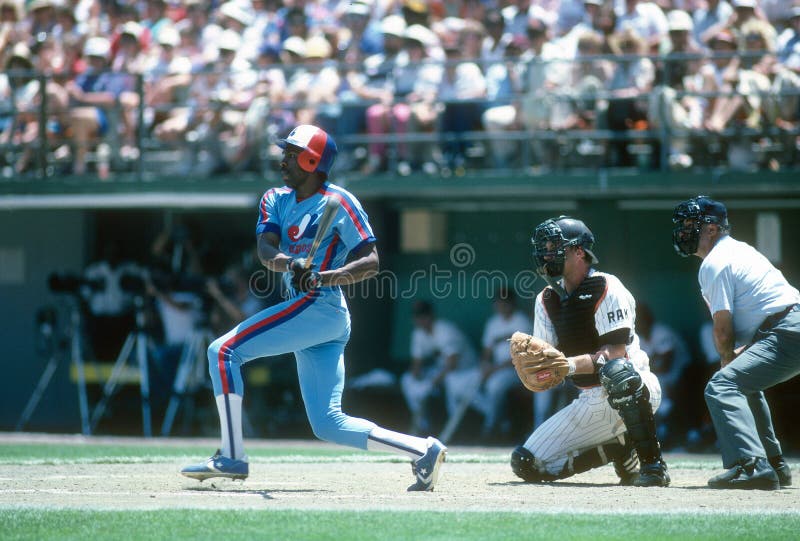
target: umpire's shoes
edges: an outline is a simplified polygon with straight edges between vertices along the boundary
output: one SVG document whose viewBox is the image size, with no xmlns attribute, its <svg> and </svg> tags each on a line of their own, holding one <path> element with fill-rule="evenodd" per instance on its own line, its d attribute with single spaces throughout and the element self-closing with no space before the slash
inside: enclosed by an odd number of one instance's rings
<svg viewBox="0 0 800 541">
<path fill-rule="evenodd" d="M 769 463 L 766 458 L 757 458 L 751 457 L 739 461 L 735 466 L 723 473 L 709 479 L 708 484 L 709 488 L 721 489 L 778 490 L 780 485 L 778 475 Z"/>
<path fill-rule="evenodd" d="M 240 460 L 233 459 L 222 455 L 219 449 L 215 454 L 202 463 L 187 466 L 182 469 L 180 473 L 185 476 L 202 481 L 206 479 L 221 477 L 237 480 L 243 480 L 247 478 L 249 474 L 249 466 L 246 455 Z"/>
<path fill-rule="evenodd" d="M 778 477 L 780 487 L 786 487 L 791 486 L 792 482 L 791 470 L 788 464 L 782 455 L 777 455 L 768 459 L 769 463 L 775 471 Z"/>
<path fill-rule="evenodd" d="M 670 484 L 671 480 L 667 470 L 667 465 L 662 461 L 646 464 L 642 464 L 638 477 L 633 480 L 633 486 L 642 487 L 666 487 Z"/>
<path fill-rule="evenodd" d="M 427 440 L 427 451 L 423 456 L 412 462 L 412 470 L 416 477 L 416 483 L 408 487 L 407 491 L 432 491 L 438 479 L 440 467 L 446 458 L 447 448 L 438 440 L 430 436 Z"/>
</svg>

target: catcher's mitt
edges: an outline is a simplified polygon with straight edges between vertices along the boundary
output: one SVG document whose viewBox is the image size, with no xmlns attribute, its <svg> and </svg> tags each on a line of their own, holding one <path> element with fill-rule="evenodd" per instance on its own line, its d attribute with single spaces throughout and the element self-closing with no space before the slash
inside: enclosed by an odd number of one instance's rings
<svg viewBox="0 0 800 541">
<path fill-rule="evenodd" d="M 515 332 L 510 339 L 510 350 L 513 364 L 520 379 L 526 388 L 534 392 L 545 391 L 563 382 L 569 371 L 569 363 L 563 353 L 547 342 L 533 336 L 520 332 Z"/>
</svg>

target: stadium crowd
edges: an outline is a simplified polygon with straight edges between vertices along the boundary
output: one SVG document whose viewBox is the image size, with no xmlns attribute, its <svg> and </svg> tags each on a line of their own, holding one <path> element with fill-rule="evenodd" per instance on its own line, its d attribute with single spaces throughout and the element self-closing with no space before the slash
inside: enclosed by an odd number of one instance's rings
<svg viewBox="0 0 800 541">
<path fill-rule="evenodd" d="M 0 145 L 6 178 L 39 168 L 43 154 L 78 175 L 92 165 L 103 178 L 111 168 L 134 163 L 146 147 L 179 151 L 179 172 L 199 175 L 247 169 L 261 170 L 270 161 L 268 142 L 298 123 L 314 123 L 335 134 L 343 150 L 339 168 L 365 173 L 460 172 L 477 159 L 486 167 L 513 167 L 523 160 L 540 166 L 581 165 L 596 157 L 602 165 L 686 168 L 696 164 L 700 155 L 714 148 L 730 167 L 745 169 L 788 166 L 796 160 L 800 109 L 800 4 L 783 0 L 284 0 L 0 0 Z"/>
</svg>

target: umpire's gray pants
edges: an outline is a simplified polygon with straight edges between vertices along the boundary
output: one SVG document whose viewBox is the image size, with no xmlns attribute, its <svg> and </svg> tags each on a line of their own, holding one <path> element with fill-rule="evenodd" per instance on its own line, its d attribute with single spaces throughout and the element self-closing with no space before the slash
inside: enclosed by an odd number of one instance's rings
<svg viewBox="0 0 800 541">
<path fill-rule="evenodd" d="M 783 320 L 712 377 L 705 388 L 705 399 L 714 424 L 721 449 L 723 465 L 726 469 L 733 467 L 739 460 L 751 457 L 771 457 L 782 453 L 780 445 L 775 435 L 768 405 L 763 394 L 764 390 L 789 379 L 800 373 L 800 307 L 796 306 Z"/>
</svg>

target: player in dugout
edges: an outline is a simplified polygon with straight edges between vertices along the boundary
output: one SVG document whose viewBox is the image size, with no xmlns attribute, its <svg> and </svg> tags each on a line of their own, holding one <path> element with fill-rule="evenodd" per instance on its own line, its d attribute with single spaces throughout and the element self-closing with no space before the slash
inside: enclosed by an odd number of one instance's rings
<svg viewBox="0 0 800 541">
<path fill-rule="evenodd" d="M 181 469 L 183 475 L 200 480 L 218 477 L 245 479 L 249 474 L 249 463 L 243 447 L 242 424 L 243 383 L 240 366 L 254 359 L 294 352 L 301 391 L 307 415 L 316 436 L 327 441 L 367 450 L 399 452 L 410 457 L 416 481 L 408 491 L 433 491 L 447 450 L 435 437 L 421 438 L 384 429 L 367 420 L 348 416 L 342 411 L 341 400 L 345 376 L 343 353 L 351 332 L 349 311 L 341 287 L 370 278 L 378 272 L 379 258 L 374 234 L 361 204 L 351 193 L 327 180 L 337 152 L 333 138 L 320 128 L 310 125 L 299 125 L 277 144 L 284 150 L 280 166 L 285 187 L 269 189 L 261 199 L 256 230 L 258 255 L 263 265 L 270 270 L 282 273 L 290 298 L 247 319 L 211 344 L 208 350 L 209 368 L 221 424 L 221 449 L 208 460 Z M 337 202 L 330 227 L 321 223 L 331 199 Z M 321 239 L 317 250 L 311 248 Z"/>
<path fill-rule="evenodd" d="M 511 337 L 512 360 L 522 381 L 530 391 L 543 391 L 563 382 L 568 376 L 580 390 L 578 397 L 535 429 L 524 444 L 513 451 L 510 462 L 513 472 L 525 481 L 535 483 L 555 481 L 613 462 L 621 485 L 666 487 L 671 483 L 657 437 L 654 414 L 661 401 L 661 390 L 657 377 L 649 369 L 649 358 L 640 348 L 635 329 L 635 300 L 616 276 L 595 270 L 594 235 L 581 220 L 561 215 L 543 222 L 535 230 L 532 241 L 537 272 L 548 284 L 535 299 L 533 336 L 518 332 Z"/>
</svg>

